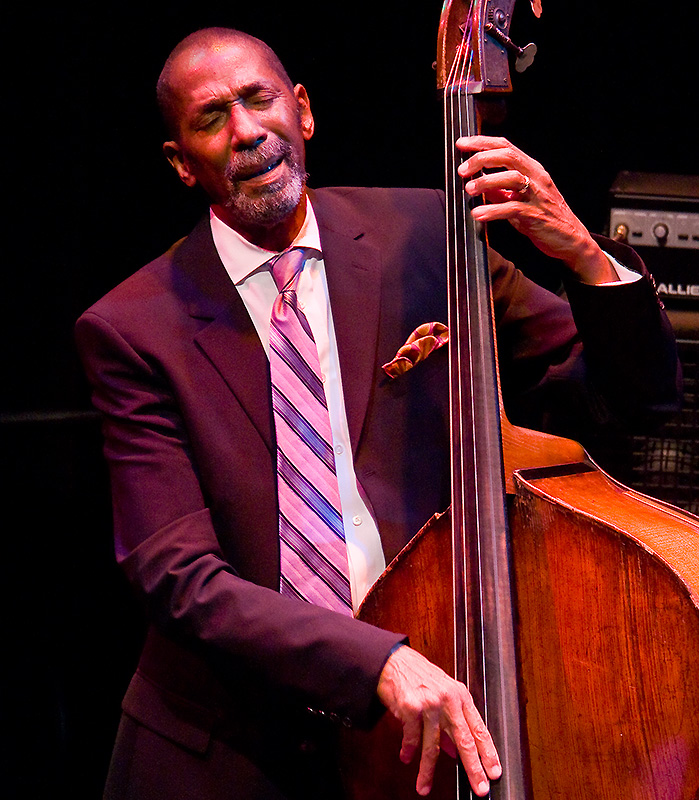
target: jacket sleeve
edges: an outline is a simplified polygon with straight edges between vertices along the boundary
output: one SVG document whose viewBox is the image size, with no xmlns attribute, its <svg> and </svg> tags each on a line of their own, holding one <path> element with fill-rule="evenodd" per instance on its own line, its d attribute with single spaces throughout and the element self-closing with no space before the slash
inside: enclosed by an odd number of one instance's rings
<svg viewBox="0 0 699 800">
<path fill-rule="evenodd" d="M 593 286 L 571 281 L 565 284 L 567 297 L 559 297 L 538 286 L 495 253 L 491 259 L 499 354 L 504 398 L 509 417 L 517 424 L 575 437 L 600 426 L 637 429 L 653 425 L 681 406 L 681 375 L 674 335 L 644 264 L 632 249 L 596 236 L 603 249 L 642 277 L 633 283 Z"/>
<path fill-rule="evenodd" d="M 208 499 L 203 494 L 191 440 L 172 386 L 152 353 L 141 352 L 101 314 L 89 311 L 78 322 L 75 336 L 92 387 L 94 402 L 103 415 L 106 458 L 109 464 L 113 498 L 116 548 L 119 562 L 160 630 L 217 665 L 232 691 L 246 691 L 237 685 L 242 675 L 253 675 L 263 683 L 301 703 L 361 724 L 368 724 L 376 710 L 375 690 L 380 672 L 392 648 L 402 637 L 317 607 L 281 597 L 278 592 L 241 578 L 217 536 Z M 245 530 L 236 534 L 255 538 L 256 530 Z"/>
</svg>

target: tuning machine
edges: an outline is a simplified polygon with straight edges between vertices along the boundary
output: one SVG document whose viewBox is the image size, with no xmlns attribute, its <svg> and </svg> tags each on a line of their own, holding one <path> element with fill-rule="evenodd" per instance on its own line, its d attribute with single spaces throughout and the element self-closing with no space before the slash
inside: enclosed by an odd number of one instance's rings
<svg viewBox="0 0 699 800">
<path fill-rule="evenodd" d="M 509 51 L 515 54 L 515 70 L 520 73 L 525 71 L 533 62 L 537 52 L 537 46 L 533 43 L 529 43 L 522 48 L 515 44 L 509 36 L 501 29 L 507 25 L 507 14 L 499 8 L 494 11 L 489 13 L 489 20 L 484 27 L 484 32 L 500 43 Z"/>
</svg>

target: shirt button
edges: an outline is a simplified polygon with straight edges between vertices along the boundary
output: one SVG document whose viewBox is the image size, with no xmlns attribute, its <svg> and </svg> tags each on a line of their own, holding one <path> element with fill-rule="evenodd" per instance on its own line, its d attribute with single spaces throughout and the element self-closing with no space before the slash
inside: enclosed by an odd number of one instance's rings
<svg viewBox="0 0 699 800">
<path fill-rule="evenodd" d="M 352 520 L 352 521 L 355 526 L 359 526 L 362 522 L 362 520 L 361 516 L 357 515 L 355 515 Z"/>
<path fill-rule="evenodd" d="M 335 452 L 337 455 L 341 455 L 344 451 L 344 449 L 342 445 L 337 445 L 335 448 Z"/>
</svg>

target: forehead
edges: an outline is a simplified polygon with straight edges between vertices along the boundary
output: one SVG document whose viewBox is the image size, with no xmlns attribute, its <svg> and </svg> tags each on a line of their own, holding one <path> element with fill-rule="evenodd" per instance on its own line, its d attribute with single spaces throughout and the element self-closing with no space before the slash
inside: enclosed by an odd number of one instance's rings
<svg viewBox="0 0 699 800">
<path fill-rule="evenodd" d="M 283 92 L 291 89 L 270 63 L 264 51 L 250 43 L 225 42 L 207 47 L 196 47 L 184 52 L 178 57 L 173 70 L 170 83 L 181 109 L 207 102 L 216 97 L 235 97 L 245 93 L 251 86 L 266 85 Z"/>
</svg>

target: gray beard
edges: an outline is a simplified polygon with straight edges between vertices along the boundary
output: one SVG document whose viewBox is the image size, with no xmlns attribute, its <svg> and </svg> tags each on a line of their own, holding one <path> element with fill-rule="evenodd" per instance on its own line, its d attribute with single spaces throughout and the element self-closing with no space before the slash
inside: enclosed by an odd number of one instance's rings
<svg viewBox="0 0 699 800">
<path fill-rule="evenodd" d="M 231 214 L 245 226 L 254 226 L 271 227 L 283 221 L 296 209 L 303 195 L 307 174 L 289 143 L 277 139 L 246 157 L 240 157 L 228 169 L 230 188 L 229 194 L 223 205 Z M 284 155 L 291 172 L 291 177 L 286 181 L 277 181 L 261 188 L 259 196 L 254 197 L 247 196 L 241 189 L 235 173 L 245 171 L 269 158 L 277 158 Z"/>
</svg>

